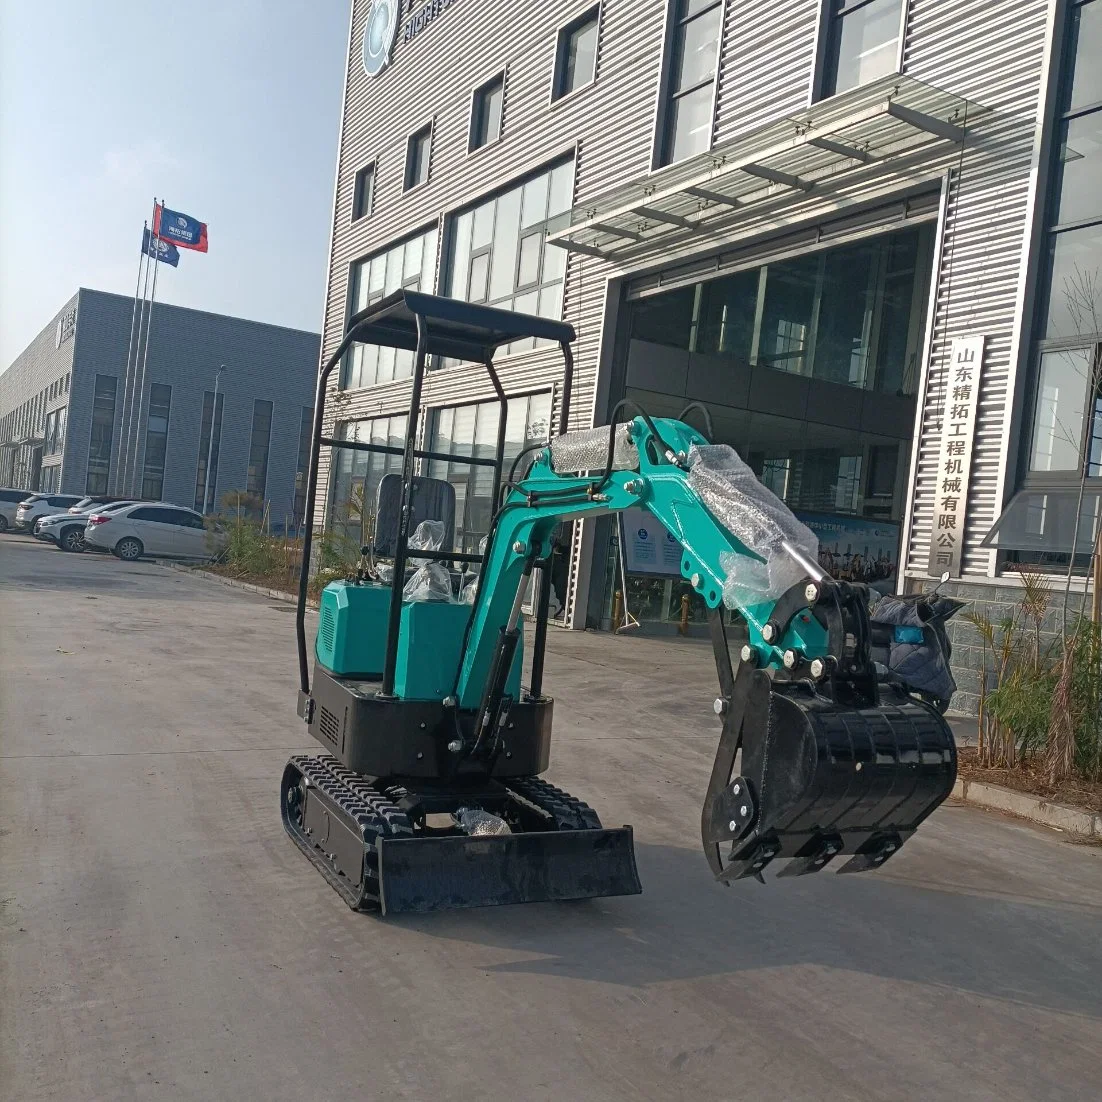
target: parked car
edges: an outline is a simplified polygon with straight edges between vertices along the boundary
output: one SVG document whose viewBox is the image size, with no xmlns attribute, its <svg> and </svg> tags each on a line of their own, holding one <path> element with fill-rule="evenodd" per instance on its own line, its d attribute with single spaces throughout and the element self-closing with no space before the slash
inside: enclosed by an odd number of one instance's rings
<svg viewBox="0 0 1102 1102">
<path fill-rule="evenodd" d="M 165 504 L 140 503 L 123 507 L 112 513 L 105 510 L 91 514 L 85 529 L 85 544 L 88 549 L 109 550 L 125 561 L 135 561 L 143 556 L 210 559 L 224 544 L 229 536 L 219 524 L 208 530 L 201 514 L 191 509 Z"/>
<path fill-rule="evenodd" d="M 15 526 L 17 506 L 32 495 L 29 491 L 10 488 L 0 488 L 0 534 Z"/>
<path fill-rule="evenodd" d="M 36 520 L 41 516 L 66 510 L 81 500 L 80 495 L 31 493 L 27 495 L 23 501 L 17 506 L 14 527 L 18 530 L 31 531 Z"/>
<path fill-rule="evenodd" d="M 138 499 L 109 495 L 85 496 L 67 511 L 71 514 L 83 514 L 87 515 L 95 511 L 101 506 L 105 506 L 109 504 L 128 503 L 135 503 Z"/>
<path fill-rule="evenodd" d="M 61 550 L 69 552 L 84 552 L 84 534 L 89 516 L 96 512 L 109 514 L 130 505 L 139 504 L 135 499 L 121 499 L 115 502 L 97 505 L 82 512 L 75 513 L 71 510 L 64 513 L 48 515 L 40 518 L 35 522 L 33 533 L 36 539 L 54 543 Z"/>
</svg>

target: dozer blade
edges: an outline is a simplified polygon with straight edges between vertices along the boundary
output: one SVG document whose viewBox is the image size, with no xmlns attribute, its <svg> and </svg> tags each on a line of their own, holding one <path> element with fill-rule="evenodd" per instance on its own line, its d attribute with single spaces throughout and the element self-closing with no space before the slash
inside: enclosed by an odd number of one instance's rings
<svg viewBox="0 0 1102 1102">
<path fill-rule="evenodd" d="M 951 731 L 937 711 L 911 699 L 867 708 L 845 708 L 803 684 L 772 691 L 766 674 L 743 667 L 739 669 L 702 816 L 702 838 L 715 878 L 727 882 L 752 876 L 761 880 L 764 868 L 777 858 L 790 859 L 782 874 L 790 876 L 817 872 L 842 855 L 852 855 L 839 872 L 875 870 L 896 853 L 923 820 L 950 794 L 956 777 L 956 751 Z M 735 776 L 736 752 L 741 745 L 741 767 Z"/>
<path fill-rule="evenodd" d="M 493 836 L 462 836 L 381 838 L 377 841 L 381 907 L 382 913 L 422 912 L 528 902 L 557 901 L 637 894 L 642 891 L 635 862 L 631 827 L 616 829 L 565 830 Z"/>
</svg>

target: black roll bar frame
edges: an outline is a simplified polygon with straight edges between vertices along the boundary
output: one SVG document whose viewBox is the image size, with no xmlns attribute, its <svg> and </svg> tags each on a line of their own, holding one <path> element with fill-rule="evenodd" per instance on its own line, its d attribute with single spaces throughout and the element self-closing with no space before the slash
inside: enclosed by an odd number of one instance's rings
<svg viewBox="0 0 1102 1102">
<path fill-rule="evenodd" d="M 402 290 L 350 316 L 341 342 L 319 371 L 317 380 L 304 514 L 306 520 L 295 619 L 300 689 L 299 715 L 311 720 L 309 663 L 305 627 L 321 447 L 402 455 L 402 492 L 388 615 L 387 641 L 380 697 L 393 697 L 408 544 L 415 459 L 427 458 L 494 468 L 491 502 L 496 511 L 502 486 L 508 398 L 493 363 L 493 351 L 502 344 L 531 335 L 558 342 L 565 363 L 557 434 L 565 433 L 569 418 L 574 361 L 570 343 L 576 336 L 568 324 Z M 323 433 L 327 381 L 348 350 L 356 342 L 413 350 L 415 358 L 404 448 L 337 439 Z M 453 355 L 481 363 L 487 370 L 500 407 L 495 459 L 469 457 L 416 448 L 427 359 L 434 354 Z M 550 576 L 548 555 L 538 600 L 533 655 L 534 683 L 541 685 L 546 638 Z M 483 562 L 483 554 L 443 552 L 433 555 L 418 552 L 417 557 L 440 561 Z M 431 317 L 443 318 L 445 333 L 436 341 L 429 321 Z M 409 328 L 391 325 L 391 317 L 396 314 L 415 325 L 415 343 Z M 541 690 L 532 685 L 535 696 Z"/>
</svg>

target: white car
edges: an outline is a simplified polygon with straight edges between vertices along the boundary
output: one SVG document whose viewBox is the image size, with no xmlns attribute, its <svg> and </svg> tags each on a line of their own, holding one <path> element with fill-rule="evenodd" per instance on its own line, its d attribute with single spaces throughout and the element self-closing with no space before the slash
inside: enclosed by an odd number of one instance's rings
<svg viewBox="0 0 1102 1102">
<path fill-rule="evenodd" d="M 4 533 L 15 526 L 17 506 L 32 495 L 29 491 L 10 488 L 0 488 L 0 533 Z"/>
<path fill-rule="evenodd" d="M 110 514 L 130 505 L 139 504 L 135 499 L 97 505 L 75 514 L 72 510 L 64 513 L 48 515 L 38 519 L 35 523 L 33 533 L 36 539 L 56 544 L 59 549 L 68 552 L 82 552 L 84 548 L 84 534 L 88 521 L 88 517 L 94 513 Z"/>
<path fill-rule="evenodd" d="M 143 556 L 208 559 L 218 552 L 228 536 L 220 526 L 208 529 L 201 514 L 189 508 L 159 503 L 140 503 L 123 507 L 114 512 L 101 511 L 89 515 L 84 535 L 85 544 L 88 549 L 109 550 L 124 561 L 135 561 Z"/>
<path fill-rule="evenodd" d="M 68 509 L 81 501 L 81 495 L 32 493 L 26 495 L 24 500 L 16 507 L 14 527 L 18 530 L 30 531 L 39 517 Z"/>
</svg>

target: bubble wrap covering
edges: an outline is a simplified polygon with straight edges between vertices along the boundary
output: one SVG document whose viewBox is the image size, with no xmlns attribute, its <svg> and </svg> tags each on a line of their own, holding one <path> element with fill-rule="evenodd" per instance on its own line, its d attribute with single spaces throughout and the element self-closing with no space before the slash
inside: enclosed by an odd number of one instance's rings
<svg viewBox="0 0 1102 1102">
<path fill-rule="evenodd" d="M 443 563 L 430 562 L 411 556 L 408 561 L 424 563 L 410 577 L 403 590 L 403 599 L 407 601 L 453 601 L 450 571 Z M 408 550 L 439 550 L 444 540 L 445 526 L 441 521 L 427 520 L 420 522 L 408 541 Z"/>
<path fill-rule="evenodd" d="M 812 562 L 818 561 L 818 541 L 815 535 L 793 515 L 784 502 L 763 485 L 733 449 L 726 445 L 693 446 L 689 455 L 688 483 L 715 518 L 747 548 L 765 560 L 760 561 L 732 552 L 721 553 L 720 565 L 726 575 L 723 591 L 724 604 L 731 608 L 744 607 L 779 598 L 789 587 L 801 581 L 807 572 L 781 547 L 785 541 Z"/>
<path fill-rule="evenodd" d="M 484 835 L 509 835 L 511 831 L 507 823 L 499 817 L 478 808 L 460 808 L 455 814 L 455 819 L 462 830 L 469 835 L 473 836 Z"/>
<path fill-rule="evenodd" d="M 552 439 L 550 446 L 552 468 L 558 473 L 568 473 L 597 470 L 603 472 L 607 459 L 610 426 L 601 426 L 593 429 L 570 432 Z M 616 437 L 613 455 L 612 470 L 634 470 L 638 468 L 639 460 L 637 447 L 629 435 L 627 423 L 620 423 L 615 426 Z"/>
<path fill-rule="evenodd" d="M 467 604 L 474 604 L 477 598 L 480 574 L 483 564 L 478 564 L 473 573 L 473 577 L 462 586 L 460 597 L 460 603 Z M 487 537 L 485 536 L 480 540 L 478 553 L 485 556 L 487 547 Z"/>
</svg>

